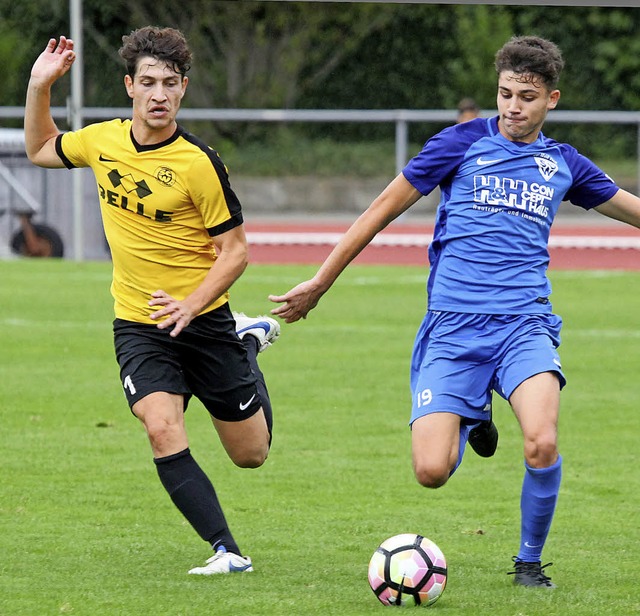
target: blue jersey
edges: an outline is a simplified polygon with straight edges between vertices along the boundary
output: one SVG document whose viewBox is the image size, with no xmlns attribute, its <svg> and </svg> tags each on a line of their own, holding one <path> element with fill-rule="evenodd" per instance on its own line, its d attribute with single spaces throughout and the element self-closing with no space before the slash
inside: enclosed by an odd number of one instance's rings
<svg viewBox="0 0 640 616">
<path fill-rule="evenodd" d="M 441 198 L 437 211 L 433 240 L 429 248 L 430 272 L 428 286 L 429 310 L 487 314 L 551 313 L 549 298 L 551 286 L 546 274 L 549 261 L 548 244 L 550 228 L 562 201 L 566 200 L 585 209 L 596 207 L 613 197 L 619 188 L 604 172 L 570 146 L 540 135 L 532 144 L 510 141 L 499 133 L 498 117 L 488 119 L 477 119 L 447 128 L 431 138 L 403 170 L 404 177 L 424 196 L 440 186 Z"/>
</svg>

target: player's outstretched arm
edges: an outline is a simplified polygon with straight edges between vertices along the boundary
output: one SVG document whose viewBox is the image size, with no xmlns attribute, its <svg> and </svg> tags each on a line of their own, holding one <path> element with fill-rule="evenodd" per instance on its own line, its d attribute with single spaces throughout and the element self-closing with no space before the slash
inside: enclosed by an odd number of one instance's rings
<svg viewBox="0 0 640 616">
<path fill-rule="evenodd" d="M 422 196 L 400 173 L 373 202 L 365 212 L 355 221 L 329 255 L 313 278 L 298 285 L 283 295 L 269 295 L 270 300 L 281 305 L 270 312 L 290 323 L 306 318 L 308 314 L 318 303 L 320 299 L 329 289 L 344 269 L 371 241 L 375 235 L 417 201 Z"/>
<path fill-rule="evenodd" d="M 50 97 L 51 87 L 55 81 L 67 73 L 75 60 L 74 44 L 72 40 L 61 35 L 59 42 L 54 39 L 50 39 L 45 49 L 36 60 L 32 68 L 27 91 L 24 122 L 26 154 L 34 164 L 45 167 L 62 167 L 63 163 L 55 152 L 54 141 L 59 132 L 52 118 L 50 108 Z"/>
<path fill-rule="evenodd" d="M 610 200 L 596 207 L 595 210 L 606 216 L 626 223 L 636 227 L 640 228 L 640 197 L 622 189 L 620 189 Z"/>
</svg>

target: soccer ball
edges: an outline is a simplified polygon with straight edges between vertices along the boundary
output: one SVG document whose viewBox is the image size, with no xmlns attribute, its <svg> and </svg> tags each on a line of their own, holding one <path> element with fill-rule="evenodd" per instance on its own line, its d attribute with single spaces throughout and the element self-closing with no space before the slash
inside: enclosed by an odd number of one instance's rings
<svg viewBox="0 0 640 616">
<path fill-rule="evenodd" d="M 429 606 L 439 598 L 445 589 L 447 578 L 447 565 L 443 553 L 434 542 L 420 535 L 412 534 L 399 534 L 384 541 L 374 553 L 369 563 L 368 574 L 369 583 L 375 595 L 384 605 L 395 606 Z"/>
</svg>

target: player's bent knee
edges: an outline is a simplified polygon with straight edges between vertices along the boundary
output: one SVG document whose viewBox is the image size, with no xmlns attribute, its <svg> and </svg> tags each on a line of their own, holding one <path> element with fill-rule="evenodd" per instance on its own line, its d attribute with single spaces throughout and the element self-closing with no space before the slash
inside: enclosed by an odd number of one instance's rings
<svg viewBox="0 0 640 616">
<path fill-rule="evenodd" d="M 230 458 L 235 465 L 241 468 L 257 468 L 263 465 L 267 458 L 269 453 L 269 439 L 256 438 L 255 440 L 247 441 L 240 443 L 235 442 L 235 445 L 227 448 L 227 452 Z"/>
<path fill-rule="evenodd" d="M 237 466 L 241 468 L 257 468 L 263 465 L 268 456 L 269 450 L 268 446 L 259 448 L 230 453 L 231 461 Z"/>
<path fill-rule="evenodd" d="M 444 485 L 448 480 L 452 471 L 447 465 L 431 464 L 414 464 L 414 470 L 415 476 L 419 484 L 425 487 L 435 489 Z"/>
<path fill-rule="evenodd" d="M 256 468 L 262 465 L 268 457 L 271 437 L 263 413 L 257 413 L 240 422 L 227 422 L 214 419 L 214 423 L 228 456 L 235 465 L 242 468 Z"/>
</svg>

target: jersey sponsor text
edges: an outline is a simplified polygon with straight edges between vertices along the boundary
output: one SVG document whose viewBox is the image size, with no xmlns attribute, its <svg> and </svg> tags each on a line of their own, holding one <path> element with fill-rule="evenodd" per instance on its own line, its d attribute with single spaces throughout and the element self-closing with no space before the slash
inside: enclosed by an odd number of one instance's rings
<svg viewBox="0 0 640 616">
<path fill-rule="evenodd" d="M 551 202 L 555 193 L 555 188 L 535 182 L 529 183 L 524 180 L 518 180 L 506 177 L 502 178 L 494 175 L 475 175 L 474 180 L 474 202 L 491 206 L 500 206 L 525 211 L 546 218 L 549 213 L 549 207 L 545 204 Z"/>
</svg>

